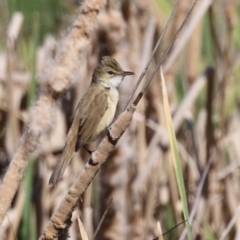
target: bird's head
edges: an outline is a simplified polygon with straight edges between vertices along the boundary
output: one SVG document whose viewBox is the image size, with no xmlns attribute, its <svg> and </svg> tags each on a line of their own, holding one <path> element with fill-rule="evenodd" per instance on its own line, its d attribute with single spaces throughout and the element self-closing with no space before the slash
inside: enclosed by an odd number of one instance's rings
<svg viewBox="0 0 240 240">
<path fill-rule="evenodd" d="M 129 75 L 133 75 L 135 73 L 127 71 L 123 71 L 121 67 L 117 61 L 116 60 L 109 56 L 105 56 L 94 70 L 92 82 L 100 82 L 104 87 L 109 88 L 117 88 L 125 76 Z"/>
</svg>

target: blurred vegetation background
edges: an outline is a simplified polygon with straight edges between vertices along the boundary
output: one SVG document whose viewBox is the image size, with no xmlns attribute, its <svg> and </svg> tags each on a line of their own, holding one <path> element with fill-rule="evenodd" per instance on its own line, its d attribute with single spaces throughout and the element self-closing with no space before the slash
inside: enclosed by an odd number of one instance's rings
<svg viewBox="0 0 240 240">
<path fill-rule="evenodd" d="M 196 206 L 196 213 L 193 219 L 192 228 L 194 239 L 240 239 L 240 192 L 239 185 L 240 147 L 239 107 L 240 92 L 240 2 L 236 0 L 200 1 L 186 26 L 168 55 L 163 67 L 181 160 L 190 213 Z M 104 212 L 108 206 L 109 200 L 113 199 L 96 239 L 153 239 L 158 236 L 157 223 L 159 221 L 164 232 L 183 221 L 181 202 L 178 193 L 169 146 L 160 94 L 161 89 L 159 72 L 157 73 L 138 109 L 129 131 L 125 133 L 112 155 L 83 197 L 73 216 L 73 225 L 69 239 L 81 239 L 76 217 L 80 217 L 90 240 L 93 235 Z M 125 69 L 134 71 L 136 75 L 132 82 L 122 83 L 119 110 L 125 104 L 131 90 L 146 62 L 174 7 L 175 1 L 165 0 L 155 0 L 117 1 L 109 0 L 105 9 L 100 17 L 96 32 L 92 37 L 92 47 L 86 60 L 86 72 L 81 74 L 81 79 L 76 75 L 76 83 L 63 98 L 56 113 L 56 127 L 48 142 L 30 163 L 22 185 L 16 196 L 0 230 L 0 239 L 37 239 L 41 234 L 52 213 L 88 158 L 88 154 L 83 150 L 75 156 L 61 183 L 54 190 L 48 186 L 49 177 L 60 155 L 76 104 L 90 82 L 92 71 L 102 55 L 111 55 L 117 59 Z M 58 46 L 66 35 L 82 1 L 38 0 L 0 0 L 0 172 L 2 180 L 13 155 L 28 117 L 28 112 L 38 95 L 41 84 L 38 80 L 37 76 L 55 56 Z M 146 77 L 148 77 L 186 15 L 193 1 L 189 0 L 180 0 L 175 16 L 151 65 Z M 163 237 L 165 239 L 179 239 L 184 228 L 184 223 Z M 200 184 L 204 184 L 201 192 L 197 194 Z M 202 178 L 206 171 L 207 177 Z M 193 28 L 188 27 L 193 23 Z"/>
</svg>

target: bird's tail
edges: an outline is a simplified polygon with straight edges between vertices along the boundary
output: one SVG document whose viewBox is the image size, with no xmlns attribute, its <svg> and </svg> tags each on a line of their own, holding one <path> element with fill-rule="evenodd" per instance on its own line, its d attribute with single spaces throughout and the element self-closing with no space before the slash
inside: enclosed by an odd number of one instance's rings
<svg viewBox="0 0 240 240">
<path fill-rule="evenodd" d="M 60 160 L 57 164 L 57 165 L 54 170 L 50 178 L 49 183 L 51 185 L 55 186 L 57 183 L 62 177 L 65 170 L 70 162 L 72 158 L 73 152 L 74 154 L 74 147 L 71 146 L 73 145 L 71 144 L 66 144 L 66 145 L 64 149 L 63 153 Z"/>
</svg>

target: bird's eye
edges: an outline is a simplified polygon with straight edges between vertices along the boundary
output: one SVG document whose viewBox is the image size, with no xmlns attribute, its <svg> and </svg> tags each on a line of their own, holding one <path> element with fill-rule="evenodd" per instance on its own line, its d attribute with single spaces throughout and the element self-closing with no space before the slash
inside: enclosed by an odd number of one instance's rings
<svg viewBox="0 0 240 240">
<path fill-rule="evenodd" d="M 111 71 L 108 71 L 109 76 L 110 75 L 113 75 L 113 71 L 109 70 Z"/>
</svg>

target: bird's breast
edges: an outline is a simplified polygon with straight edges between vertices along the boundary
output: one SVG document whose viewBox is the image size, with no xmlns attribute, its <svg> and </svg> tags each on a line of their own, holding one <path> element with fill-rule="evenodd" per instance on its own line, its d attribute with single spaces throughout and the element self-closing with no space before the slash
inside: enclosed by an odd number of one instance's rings
<svg viewBox="0 0 240 240">
<path fill-rule="evenodd" d="M 107 108 L 96 129 L 91 139 L 96 139 L 111 123 L 115 115 L 116 110 L 119 99 L 119 93 L 117 89 L 113 88 L 108 90 L 108 95 L 107 102 L 108 100 Z"/>
<path fill-rule="evenodd" d="M 108 101 L 108 105 L 107 110 L 105 114 L 107 119 L 109 119 L 107 126 L 108 127 L 111 123 L 115 115 L 116 110 L 119 99 L 119 93 L 117 89 L 114 88 L 109 90 Z"/>
</svg>

